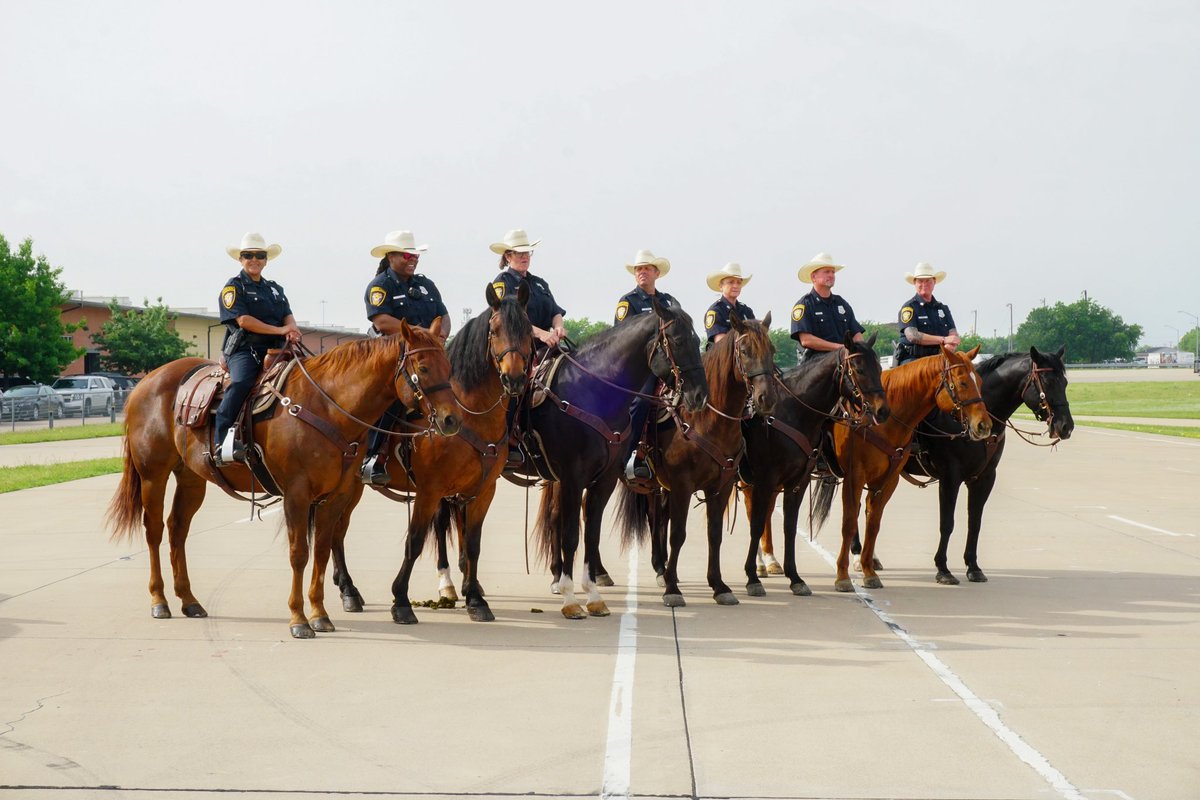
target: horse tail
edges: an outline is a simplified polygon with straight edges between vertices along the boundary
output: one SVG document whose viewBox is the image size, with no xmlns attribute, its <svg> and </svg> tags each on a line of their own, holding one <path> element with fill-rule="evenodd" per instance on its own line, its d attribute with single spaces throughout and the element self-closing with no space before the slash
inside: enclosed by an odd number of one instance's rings
<svg viewBox="0 0 1200 800">
<path fill-rule="evenodd" d="M 540 505 L 534 531 L 536 553 L 535 560 L 544 566 L 553 565 L 556 552 L 560 548 L 559 532 L 562 527 L 562 519 L 561 484 L 555 480 L 543 486 Z"/>
<path fill-rule="evenodd" d="M 112 533 L 110 538 L 114 541 L 125 539 L 132 540 L 135 530 L 142 520 L 143 512 L 141 487 L 142 480 L 134 465 L 130 450 L 128 436 L 123 445 L 123 466 L 122 477 L 108 507 L 107 517 Z"/>
<path fill-rule="evenodd" d="M 833 500 L 839 486 L 836 482 L 817 481 L 816 488 L 810 495 L 810 508 L 814 532 L 821 528 L 829 515 Z"/>
<path fill-rule="evenodd" d="M 623 549 L 632 546 L 639 546 L 644 542 L 649 529 L 649 496 L 633 492 L 623 484 L 620 489 L 620 497 L 618 502 L 617 523 L 620 527 L 621 540 Z"/>
</svg>

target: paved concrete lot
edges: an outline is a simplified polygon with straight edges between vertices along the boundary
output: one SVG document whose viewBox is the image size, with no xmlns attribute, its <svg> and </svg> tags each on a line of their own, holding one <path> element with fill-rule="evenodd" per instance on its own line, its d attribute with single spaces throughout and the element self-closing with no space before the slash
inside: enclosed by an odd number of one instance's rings
<svg viewBox="0 0 1200 800">
<path fill-rule="evenodd" d="M 108 476 L 0 496 L 0 798 L 433 797 L 586 796 L 788 798 L 1194 798 L 1200 795 L 1200 679 L 1200 549 L 1195 501 L 1200 490 L 1200 442 L 1086 428 L 1052 452 L 1011 439 L 981 537 L 981 563 L 991 582 L 950 587 L 933 584 L 937 491 L 902 485 L 889 507 L 880 541 L 884 588 L 850 596 L 832 591 L 838 512 L 814 542 L 800 545 L 800 568 L 816 594 L 793 598 L 782 578 L 768 578 L 766 598 L 746 598 L 739 570 L 747 542 L 743 509 L 723 551 L 725 577 L 743 600 L 738 608 L 717 607 L 704 583 L 702 521 L 696 513 L 681 570 L 688 607 L 663 608 L 644 550 L 637 564 L 606 535 L 604 556 L 619 585 L 605 591 L 613 616 L 574 622 L 561 618 L 541 568 L 526 576 L 522 540 L 526 494 L 504 484 L 485 529 L 482 577 L 497 621 L 471 624 L 463 610 L 416 610 L 421 624 L 402 628 L 389 621 L 390 581 L 399 562 L 404 509 L 372 494 L 352 521 L 348 555 L 369 606 L 362 615 L 330 607 L 339 631 L 300 642 L 288 637 L 286 541 L 276 513 L 248 523 L 246 509 L 213 488 L 193 527 L 188 554 L 193 585 L 210 618 L 150 619 L 145 543 L 112 544 L 102 529 L 102 515 L 118 479 Z M 413 600 L 436 597 L 432 561 L 424 560 L 414 577 Z M 965 515 L 965 496 L 950 553 L 960 578 Z"/>
</svg>

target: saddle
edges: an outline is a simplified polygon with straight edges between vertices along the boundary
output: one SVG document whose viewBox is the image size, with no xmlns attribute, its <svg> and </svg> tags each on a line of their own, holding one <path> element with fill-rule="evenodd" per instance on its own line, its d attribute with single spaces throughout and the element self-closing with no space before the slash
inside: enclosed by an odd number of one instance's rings
<svg viewBox="0 0 1200 800">
<path fill-rule="evenodd" d="M 195 371 L 179 386 L 174 403 L 175 419 L 178 424 L 190 428 L 201 428 L 208 425 L 212 410 L 219 401 L 229 383 L 228 371 L 216 365 Z M 277 350 L 271 349 L 264 360 L 264 366 L 248 399 L 252 415 L 257 416 L 271 409 L 278 398 L 276 390 L 280 391 L 295 363 L 295 354 L 289 350 Z"/>
</svg>

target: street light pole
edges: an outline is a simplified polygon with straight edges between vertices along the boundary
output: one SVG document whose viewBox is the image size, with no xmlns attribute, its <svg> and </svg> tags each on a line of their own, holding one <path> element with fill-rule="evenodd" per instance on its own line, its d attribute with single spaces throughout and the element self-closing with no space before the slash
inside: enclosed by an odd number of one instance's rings
<svg viewBox="0 0 1200 800">
<path fill-rule="evenodd" d="M 1177 312 L 1192 318 L 1195 322 L 1196 327 L 1193 329 L 1194 337 L 1195 352 L 1193 366 L 1193 371 L 1200 371 L 1200 316 L 1184 311 Z"/>
<path fill-rule="evenodd" d="M 1013 352 L 1013 307 L 1012 303 L 1006 303 L 1010 313 L 1010 328 L 1008 346 L 1008 351 Z"/>
<path fill-rule="evenodd" d="M 973 310 L 972 313 L 973 314 L 972 335 L 973 336 L 977 335 L 977 310 Z"/>
</svg>

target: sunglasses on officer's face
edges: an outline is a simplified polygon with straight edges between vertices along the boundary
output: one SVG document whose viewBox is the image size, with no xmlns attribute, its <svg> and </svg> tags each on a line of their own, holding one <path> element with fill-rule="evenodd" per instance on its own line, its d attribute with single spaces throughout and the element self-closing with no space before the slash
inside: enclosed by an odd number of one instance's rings
<svg viewBox="0 0 1200 800">
<path fill-rule="evenodd" d="M 245 260 L 251 260 L 255 259 L 264 260 L 268 257 L 266 252 L 252 251 L 244 251 L 240 253 L 240 257 Z"/>
</svg>

